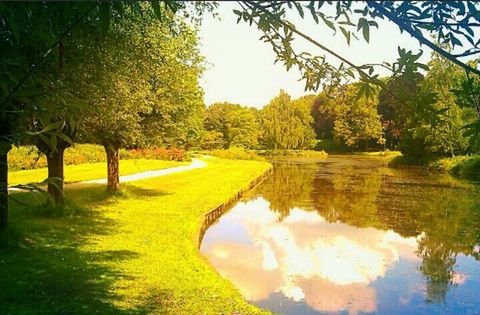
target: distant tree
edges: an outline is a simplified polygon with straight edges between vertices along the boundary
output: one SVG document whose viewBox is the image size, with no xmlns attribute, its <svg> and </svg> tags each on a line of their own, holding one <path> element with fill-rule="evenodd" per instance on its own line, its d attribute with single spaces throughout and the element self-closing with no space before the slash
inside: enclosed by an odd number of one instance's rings
<svg viewBox="0 0 480 315">
<path fill-rule="evenodd" d="M 224 137 L 222 133 L 218 131 L 214 130 L 208 131 L 206 129 L 202 135 L 201 143 L 201 147 L 202 149 L 211 150 L 220 149 L 224 148 Z"/>
<path fill-rule="evenodd" d="M 281 90 L 278 96 L 271 100 L 260 112 L 262 124 L 262 134 L 261 139 L 263 145 L 268 149 L 303 149 L 312 147 L 314 143 L 315 137 L 314 131 L 312 127 L 313 119 L 310 113 L 312 103 L 305 99 L 300 99 L 292 101 L 288 94 Z"/>
<path fill-rule="evenodd" d="M 205 105 L 203 101 L 203 91 L 199 84 L 199 79 L 204 70 L 204 57 L 200 54 L 197 32 L 182 22 L 175 22 L 174 30 L 169 29 L 173 26 L 167 24 L 159 25 L 158 20 L 150 19 L 149 23 L 144 21 L 145 32 L 135 38 L 144 67 L 144 72 L 148 77 L 151 89 L 148 100 L 151 104 L 151 111 L 147 114 L 142 114 L 143 138 L 137 145 L 157 145 L 180 147 L 188 149 L 198 144 L 203 132 Z M 153 51 L 141 52 L 142 46 L 150 47 Z"/>
<path fill-rule="evenodd" d="M 378 144 L 383 144 L 384 140 L 383 135 L 383 130 L 379 115 L 377 111 L 377 97 L 369 98 L 364 96 L 358 97 L 358 90 L 359 86 L 355 84 L 351 84 L 344 87 L 343 95 L 336 100 L 335 109 L 335 115 L 334 130 L 336 137 L 342 139 L 347 146 L 354 149 L 358 149 L 362 144 L 366 150 L 372 141 Z"/>
<path fill-rule="evenodd" d="M 223 134 L 223 140 L 224 148 L 228 149 L 232 146 L 236 146 L 246 148 L 254 148 L 258 145 L 259 129 L 256 114 L 254 109 L 243 107 L 241 105 L 226 102 L 222 103 L 216 103 L 206 108 L 205 119 L 205 130 L 212 132 L 217 132 Z"/>
<path fill-rule="evenodd" d="M 333 105 L 333 97 L 329 96 L 326 92 L 321 92 L 315 99 L 312 105 L 311 113 L 314 121 L 313 125 L 316 135 L 318 139 L 333 139 L 333 132 L 335 117 L 335 111 Z"/>
<path fill-rule="evenodd" d="M 386 87 L 396 95 L 403 95 L 401 100 L 394 97 L 384 89 L 380 90 L 378 100 L 378 111 L 381 116 L 382 125 L 384 129 L 385 135 L 386 147 L 390 149 L 395 149 L 398 145 L 402 136 L 405 132 L 406 124 L 410 116 L 415 112 L 413 104 L 419 93 L 420 85 L 424 78 L 423 75 L 415 71 L 406 71 L 396 76 L 386 79 Z"/>
</svg>

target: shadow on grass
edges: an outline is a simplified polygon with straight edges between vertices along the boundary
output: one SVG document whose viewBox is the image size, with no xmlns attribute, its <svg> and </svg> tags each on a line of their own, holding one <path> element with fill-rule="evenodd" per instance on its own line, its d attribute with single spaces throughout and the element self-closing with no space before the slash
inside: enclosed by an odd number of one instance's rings
<svg viewBox="0 0 480 315">
<path fill-rule="evenodd" d="M 44 215 L 48 209 L 38 210 L 38 202 L 30 208 L 12 201 L 11 205 L 10 226 L 6 231 L 0 232 L 0 314 L 142 314 L 148 312 L 146 308 L 124 309 L 117 307 L 114 302 L 122 302 L 122 297 L 115 294 L 113 286 L 116 281 L 130 277 L 114 266 L 126 260 L 137 258 L 138 254 L 128 250 L 92 252 L 80 248 L 81 246 L 94 241 L 96 237 L 114 232 L 118 228 L 116 222 L 103 216 L 101 211 L 89 210 L 89 207 L 114 203 L 116 199 L 125 197 L 107 194 L 104 187 L 77 187 L 67 192 L 69 202 L 66 206 L 76 210 L 66 215 Z M 38 201 L 39 196 L 34 196 L 30 193 L 18 193 L 16 198 L 21 198 L 24 203 Z"/>
</svg>

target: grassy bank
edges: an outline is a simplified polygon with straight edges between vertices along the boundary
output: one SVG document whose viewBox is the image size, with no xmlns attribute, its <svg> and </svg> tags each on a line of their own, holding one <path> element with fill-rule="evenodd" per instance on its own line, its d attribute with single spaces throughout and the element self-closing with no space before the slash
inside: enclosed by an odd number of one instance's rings
<svg viewBox="0 0 480 315">
<path fill-rule="evenodd" d="M 398 156 L 390 161 L 389 166 L 394 167 L 425 167 L 432 170 L 442 172 L 448 172 L 455 176 L 462 178 L 473 180 L 480 180 L 480 155 L 475 155 L 471 156 L 463 156 L 440 158 L 430 158 L 422 160 L 412 160 L 404 156 Z"/>
<path fill-rule="evenodd" d="M 65 182 L 76 182 L 103 178 L 107 178 L 107 169 L 106 162 L 101 162 L 97 163 L 88 163 L 76 165 L 69 165 L 65 166 Z M 186 165 L 191 162 L 183 162 L 159 160 L 150 160 L 141 159 L 137 160 L 120 160 L 120 175 L 127 175 L 152 170 L 156 170 L 179 166 Z M 42 181 L 48 177 L 47 168 L 41 168 L 37 169 L 17 171 L 9 172 L 9 185 L 23 184 Z"/>
<path fill-rule="evenodd" d="M 268 163 L 256 161 L 240 161 L 207 158 L 208 167 L 162 177 L 129 183 L 122 187 L 124 192 L 119 196 L 106 195 L 102 186 L 70 185 L 66 195 L 77 210 L 68 215 L 47 216 L 46 209 L 16 205 L 12 202 L 11 225 L 8 231 L 1 236 L 0 272 L 0 308 L 4 314 L 140 314 L 148 312 L 166 314 L 254 314 L 263 312 L 244 301 L 232 284 L 219 276 L 197 249 L 198 234 L 206 212 L 224 202 L 270 167 Z M 32 198 L 31 194 L 19 193 L 27 203 Z"/>
</svg>

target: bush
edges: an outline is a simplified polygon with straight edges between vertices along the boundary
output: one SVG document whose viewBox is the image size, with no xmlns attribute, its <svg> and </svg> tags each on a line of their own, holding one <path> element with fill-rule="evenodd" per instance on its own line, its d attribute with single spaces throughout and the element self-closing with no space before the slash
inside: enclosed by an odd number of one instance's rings
<svg viewBox="0 0 480 315">
<path fill-rule="evenodd" d="M 271 150 L 263 150 L 265 151 L 260 151 L 259 154 L 267 156 L 275 156 L 296 157 L 318 158 L 325 158 L 329 155 L 324 151 L 306 150 L 275 150 L 277 151 Z"/>
<path fill-rule="evenodd" d="M 23 146 L 13 148 L 8 155 L 9 171 L 32 169 L 46 167 L 47 163 L 45 156 L 39 152 L 37 148 L 33 146 Z M 106 156 L 104 148 L 100 145 L 86 144 L 80 144 L 66 149 L 64 159 L 65 165 L 74 165 L 78 164 L 102 162 L 106 161 Z M 120 159 L 149 159 L 166 160 L 183 161 L 187 159 L 186 152 L 181 149 L 172 149 L 158 148 L 157 147 L 144 149 L 120 150 Z"/>
<path fill-rule="evenodd" d="M 264 158 L 258 155 L 255 151 L 247 150 L 240 148 L 238 148 L 234 147 L 227 150 L 218 150 L 206 151 L 202 151 L 202 153 L 209 155 L 215 156 L 220 158 L 238 160 L 259 160 L 263 162 Z"/>
<path fill-rule="evenodd" d="M 8 154 L 8 162 L 9 170 L 12 171 L 45 167 L 47 166 L 47 162 L 45 156 L 40 153 L 36 147 L 32 146 L 23 146 L 19 147 L 13 147 L 12 149 Z"/>
<path fill-rule="evenodd" d="M 471 156 L 461 156 L 445 158 L 427 158 L 420 160 L 413 159 L 405 156 L 395 156 L 389 163 L 389 167 L 400 167 L 417 166 L 424 167 L 431 170 L 442 172 L 448 172 L 459 177 L 474 180 L 480 180 L 480 155 L 475 155 Z"/>
<path fill-rule="evenodd" d="M 315 150 L 318 151 L 323 151 L 331 153 L 342 153 L 351 152 L 352 150 L 340 141 L 339 140 L 329 139 L 320 139 L 315 146 Z"/>
<path fill-rule="evenodd" d="M 203 134 L 201 144 L 201 148 L 205 150 L 212 150 L 219 149 L 223 148 L 225 144 L 224 141 L 223 137 L 223 133 L 214 130 L 212 131 L 207 131 Z"/>
<path fill-rule="evenodd" d="M 458 162 L 452 167 L 451 172 L 454 174 L 464 178 L 480 181 L 480 155 L 471 156 L 464 159 Z"/>
<path fill-rule="evenodd" d="M 126 150 L 121 150 L 120 155 L 120 159 L 139 159 L 143 158 L 146 159 L 169 160 L 178 161 L 182 161 L 186 160 L 186 154 L 185 150 L 179 149 L 170 149 L 155 147 L 151 148 L 147 148 Z"/>
</svg>

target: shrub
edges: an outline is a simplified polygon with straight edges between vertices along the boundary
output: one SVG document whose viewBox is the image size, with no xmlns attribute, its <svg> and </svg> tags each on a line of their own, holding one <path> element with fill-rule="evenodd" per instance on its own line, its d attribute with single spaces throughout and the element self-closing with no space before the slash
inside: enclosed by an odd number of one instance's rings
<svg viewBox="0 0 480 315">
<path fill-rule="evenodd" d="M 242 148 L 232 147 L 231 149 L 225 150 L 202 151 L 202 153 L 209 155 L 215 156 L 220 158 L 238 160 L 260 160 L 260 161 L 264 160 L 264 158 L 257 155 L 255 151 L 247 150 L 246 150 Z"/>
<path fill-rule="evenodd" d="M 22 146 L 20 147 L 15 147 L 9 152 L 8 156 L 9 170 L 13 171 L 17 170 L 39 168 L 47 166 L 47 162 L 45 156 L 41 154 L 35 146 Z"/>
<path fill-rule="evenodd" d="M 207 131 L 203 134 L 201 144 L 202 149 L 207 150 L 212 150 L 219 149 L 223 148 L 225 144 L 224 142 L 223 135 L 221 132 L 217 131 Z"/>
<path fill-rule="evenodd" d="M 308 150 L 275 150 L 277 151 L 271 150 L 266 150 L 259 152 L 259 154 L 267 156 L 275 156 L 296 157 L 317 158 L 325 158 L 329 155 L 324 151 Z"/>
<path fill-rule="evenodd" d="M 318 151 L 323 151 L 331 153 L 342 153 L 349 152 L 353 151 L 340 141 L 332 139 L 319 139 L 315 146 L 315 150 Z"/>
<path fill-rule="evenodd" d="M 123 159 L 142 159 L 140 158 L 148 159 L 167 160 L 182 161 L 186 160 L 186 154 L 185 150 L 179 149 L 170 149 L 155 147 L 151 148 L 147 148 L 126 150 L 120 150 L 120 158 Z"/>
</svg>

